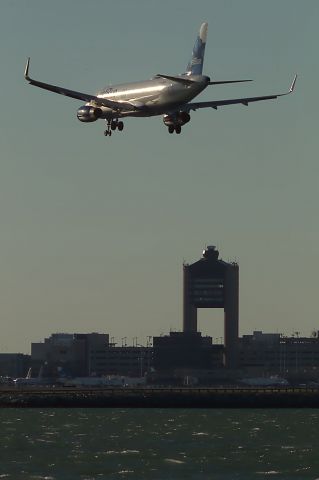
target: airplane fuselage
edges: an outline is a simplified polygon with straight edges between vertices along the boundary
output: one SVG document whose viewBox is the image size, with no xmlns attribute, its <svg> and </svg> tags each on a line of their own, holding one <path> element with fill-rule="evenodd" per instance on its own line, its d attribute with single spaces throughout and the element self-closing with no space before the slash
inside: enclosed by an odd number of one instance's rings
<svg viewBox="0 0 319 480">
<path fill-rule="evenodd" d="M 129 103 L 139 108 L 139 110 L 127 110 L 117 111 L 111 108 L 105 107 L 100 107 L 103 113 L 102 118 L 125 117 L 129 116 L 144 117 L 153 116 L 163 114 L 168 114 L 182 108 L 182 106 L 191 100 L 207 87 L 210 78 L 206 76 L 186 76 L 179 76 L 194 81 L 189 85 L 179 83 L 163 78 L 155 77 L 149 80 L 109 86 L 106 87 L 97 94 L 97 98 L 107 99 L 112 101 Z M 86 103 L 87 106 L 96 106 L 95 101 Z"/>
</svg>

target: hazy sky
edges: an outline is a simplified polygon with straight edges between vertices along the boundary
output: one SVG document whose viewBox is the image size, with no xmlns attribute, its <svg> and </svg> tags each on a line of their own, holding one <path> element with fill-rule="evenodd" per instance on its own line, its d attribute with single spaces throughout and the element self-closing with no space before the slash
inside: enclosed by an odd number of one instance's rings
<svg viewBox="0 0 319 480">
<path fill-rule="evenodd" d="M 182 263 L 198 260 L 206 244 L 218 245 L 222 259 L 240 262 L 240 334 L 249 333 L 254 329 L 289 334 L 297 330 L 306 335 L 319 328 L 318 296 L 319 276 L 318 178 L 318 86 L 319 0 L 161 0 L 103 0 L 2 0 L 0 22 L 1 98 L 0 130 L 1 140 L 0 185 L 0 352 L 29 352 L 31 341 L 39 341 L 54 332 L 106 332 L 119 341 L 126 335 L 129 345 L 136 335 L 143 344 L 147 336 L 182 329 Z M 124 133 L 105 138 L 103 121 L 85 125 L 76 120 L 76 110 L 82 103 L 29 86 L 22 77 L 26 57 L 31 56 L 31 77 L 92 94 L 106 84 L 145 79 L 157 73 L 172 74 L 184 72 L 201 21 L 209 22 L 204 72 L 217 80 L 253 78 L 253 84 L 208 87 L 198 99 L 209 100 L 286 92 L 295 72 L 299 74 L 295 95 L 263 103 L 195 112 L 180 136 L 168 134 L 161 118 L 126 120 Z M 200 311 L 199 329 L 218 338 L 223 332 L 223 311 Z"/>
</svg>

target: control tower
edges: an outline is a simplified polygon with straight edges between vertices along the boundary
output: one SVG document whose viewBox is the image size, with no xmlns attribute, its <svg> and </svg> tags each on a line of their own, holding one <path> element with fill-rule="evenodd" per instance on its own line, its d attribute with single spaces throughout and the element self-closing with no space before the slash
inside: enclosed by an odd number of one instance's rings
<svg viewBox="0 0 319 480">
<path fill-rule="evenodd" d="M 183 332 L 197 332 L 197 308 L 224 308 L 224 321 L 225 367 L 232 369 L 238 367 L 238 336 L 239 314 L 239 267 L 237 263 L 228 263 L 218 258 L 219 253 L 215 246 L 208 246 L 203 252 L 203 258 L 191 265 L 183 264 L 184 287 Z"/>
</svg>

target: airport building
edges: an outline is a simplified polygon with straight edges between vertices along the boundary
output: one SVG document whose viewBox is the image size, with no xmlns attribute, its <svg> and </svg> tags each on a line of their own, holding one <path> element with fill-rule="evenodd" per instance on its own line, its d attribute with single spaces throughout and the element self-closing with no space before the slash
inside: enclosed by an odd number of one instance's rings
<svg viewBox="0 0 319 480">
<path fill-rule="evenodd" d="M 152 357 L 153 351 L 151 347 L 137 346 L 124 346 L 118 347 L 113 343 L 109 343 L 109 334 L 90 333 L 86 334 L 78 333 L 55 333 L 43 341 L 45 342 L 32 343 L 31 348 L 31 355 L 33 375 L 42 368 L 44 376 L 53 377 L 65 376 L 70 377 L 104 376 L 111 375 L 143 376 L 147 370 L 151 368 L 153 362 Z"/>
<path fill-rule="evenodd" d="M 32 365 L 32 376 L 36 376 L 38 371 L 43 371 L 43 376 L 52 377 L 77 377 L 118 375 L 136 377 L 142 377 L 147 374 L 153 382 L 167 378 L 180 383 L 182 378 L 196 376 L 204 383 L 215 382 L 219 379 L 237 379 L 244 376 L 256 376 L 279 375 L 286 378 L 293 375 L 307 377 L 319 380 L 319 331 L 314 332 L 310 337 L 301 337 L 298 332 L 288 338 L 279 333 L 265 333 L 258 331 L 239 337 L 239 267 L 237 263 L 223 261 L 215 247 L 209 246 L 204 250 L 202 258 L 191 264 L 183 264 L 183 330 L 153 338 L 153 346 L 117 344 L 109 340 L 109 334 L 89 333 L 56 333 L 40 342 L 31 344 L 31 357 L 20 354 L 0 354 L 0 376 L 22 377 Z M 197 326 L 197 309 L 224 309 L 224 344 L 214 344 L 211 337 L 202 335 Z"/>
<path fill-rule="evenodd" d="M 159 376 L 175 377 L 168 372 L 179 372 L 183 375 L 198 375 L 204 382 L 209 381 L 213 382 L 217 379 L 238 378 L 242 376 L 252 376 L 279 375 L 283 376 L 302 375 L 314 378 L 319 378 L 319 333 L 315 331 L 311 337 L 300 337 L 297 332 L 289 338 L 277 333 L 264 333 L 256 331 L 251 335 L 244 335 L 239 338 L 239 265 L 234 262 L 228 263 L 219 258 L 219 253 L 214 246 L 209 246 L 203 252 L 203 257 L 194 264 L 183 264 L 183 331 L 160 337 L 153 338 L 154 351 L 153 355 L 155 372 L 159 372 Z M 197 312 L 199 308 L 211 309 L 220 308 L 224 310 L 224 345 L 213 344 L 211 337 L 203 337 L 197 327 Z"/>
<path fill-rule="evenodd" d="M 92 333 L 88 334 L 53 334 L 42 343 L 33 343 L 31 357 L 20 354 L 0 354 L 0 376 L 20 377 L 25 375 L 31 364 L 33 377 L 42 369 L 44 377 L 83 377 L 94 376 L 99 377 L 111 375 L 137 377 L 147 376 L 152 383 L 175 382 L 181 384 L 186 377 L 195 377 L 205 384 L 231 381 L 244 377 L 256 377 L 278 375 L 284 378 L 298 377 L 319 380 L 319 332 L 313 332 L 312 337 L 301 337 L 296 333 L 288 338 L 278 333 L 266 333 L 256 331 L 249 335 L 244 335 L 238 338 L 238 367 L 232 370 L 225 366 L 225 346 L 221 344 L 213 344 L 211 337 L 204 336 L 199 332 L 172 332 L 168 335 L 153 338 L 153 346 L 119 346 L 108 342 L 109 336 L 105 334 Z"/>
<path fill-rule="evenodd" d="M 218 250 L 213 246 L 208 246 L 203 252 L 202 258 L 193 264 L 184 264 L 183 269 L 183 278 L 184 282 L 183 295 L 183 330 L 185 334 L 197 332 L 197 309 L 224 309 L 224 365 L 226 368 L 233 369 L 238 367 L 238 340 L 239 318 L 239 267 L 237 263 L 228 263 L 220 259 Z"/>
<path fill-rule="evenodd" d="M 10 377 L 12 378 L 25 377 L 31 365 L 31 359 L 30 355 L 19 353 L 0 353 L 0 377 Z"/>
<path fill-rule="evenodd" d="M 91 350 L 90 355 L 90 375 L 104 376 L 107 375 L 119 375 L 135 377 L 141 377 L 153 367 L 153 351 L 152 347 L 136 346 L 117 346 L 110 344 L 105 348 L 100 348 L 95 350 Z"/>
<path fill-rule="evenodd" d="M 51 377 L 64 376 L 70 376 L 74 377 L 90 375 L 90 360 L 91 352 L 102 348 L 106 348 L 109 342 L 109 336 L 106 334 L 100 334 L 96 333 L 84 334 L 76 333 L 72 334 L 68 333 L 55 333 L 41 342 L 31 344 L 31 356 L 33 372 L 39 371 L 42 366 L 43 370 L 43 375 Z"/>
<path fill-rule="evenodd" d="M 304 373 L 316 375 L 319 370 L 319 332 L 313 332 L 312 337 L 300 337 L 297 331 L 293 336 L 287 337 L 277 333 L 270 333 L 266 334 L 256 330 L 252 335 L 245 335 L 240 338 L 240 362 L 239 367 L 244 370 L 251 373 L 277 374 L 284 375 L 296 373 L 300 374 Z"/>
<path fill-rule="evenodd" d="M 194 263 L 183 265 L 183 332 L 172 333 L 168 336 L 155 337 L 153 341 L 154 349 L 154 366 L 155 370 L 163 371 L 169 368 L 174 369 L 185 368 L 190 369 L 211 370 L 224 369 L 233 370 L 239 368 L 239 338 L 238 334 L 239 324 L 239 267 L 237 263 L 228 263 L 219 258 L 219 253 L 215 246 L 208 246 L 203 252 L 202 258 Z M 198 330 L 197 319 L 197 309 L 216 309 L 224 309 L 224 345 L 212 345 L 212 337 L 203 337 Z"/>
<path fill-rule="evenodd" d="M 207 370 L 223 368 L 223 363 L 224 347 L 221 345 L 212 345 L 212 337 L 202 337 L 201 332 L 171 332 L 169 336 L 154 337 L 153 342 L 153 364 L 155 371 L 168 371 L 172 369 L 188 369 L 192 370 L 196 369 Z"/>
</svg>

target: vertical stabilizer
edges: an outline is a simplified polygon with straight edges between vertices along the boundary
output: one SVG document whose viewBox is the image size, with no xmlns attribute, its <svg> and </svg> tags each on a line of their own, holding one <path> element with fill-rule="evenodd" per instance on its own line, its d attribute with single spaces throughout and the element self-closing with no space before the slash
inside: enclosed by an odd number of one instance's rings
<svg viewBox="0 0 319 480">
<path fill-rule="evenodd" d="M 208 22 L 203 22 L 200 28 L 198 37 L 197 37 L 194 45 L 191 59 L 187 66 L 186 74 L 191 75 L 202 75 L 204 56 L 207 36 Z"/>
</svg>

